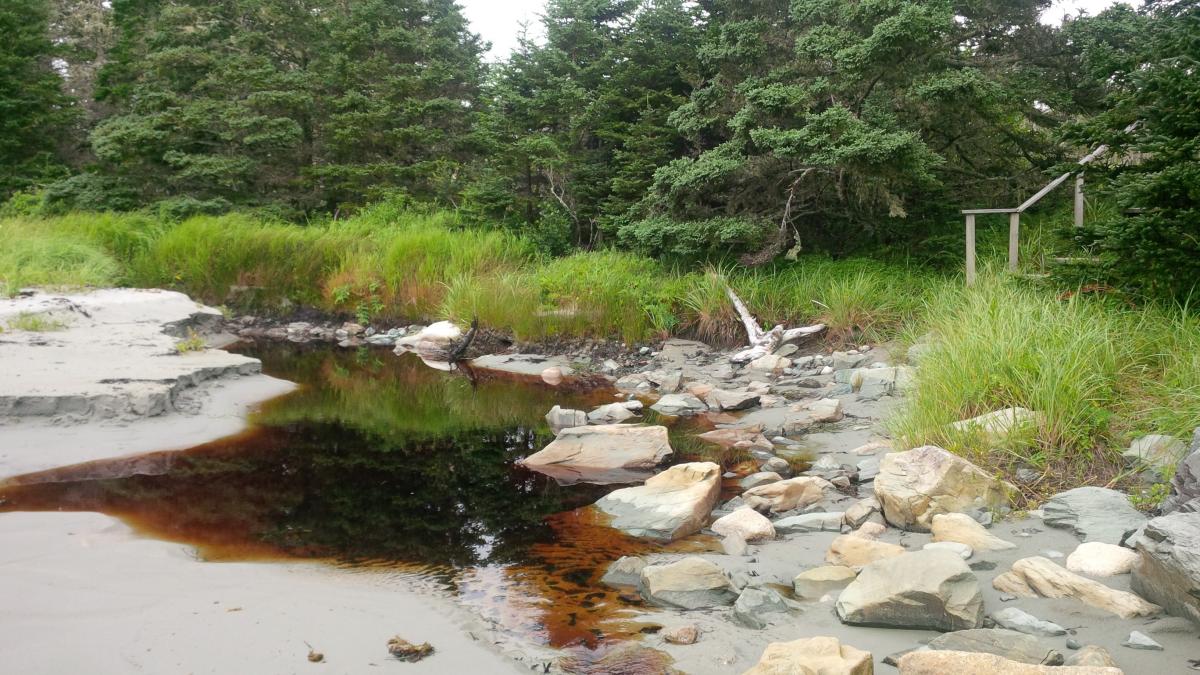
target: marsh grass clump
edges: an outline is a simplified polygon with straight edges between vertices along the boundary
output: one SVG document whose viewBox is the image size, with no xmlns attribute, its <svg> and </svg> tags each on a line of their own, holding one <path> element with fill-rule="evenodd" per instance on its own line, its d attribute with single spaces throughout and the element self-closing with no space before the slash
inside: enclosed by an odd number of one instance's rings
<svg viewBox="0 0 1200 675">
<path fill-rule="evenodd" d="M 56 288 L 68 288 L 112 285 L 117 283 L 120 269 L 118 262 L 101 247 L 87 240 L 38 226 L 34 220 L 19 219 L 0 222 L 0 241 L 5 242 L 0 248 L 0 296 L 11 296 L 24 287 L 37 286 Z"/>
<path fill-rule="evenodd" d="M 67 321 L 53 317 L 44 313 L 22 312 L 15 317 L 7 321 L 7 328 L 14 331 L 37 332 L 47 332 L 63 330 L 69 326 Z"/>
<path fill-rule="evenodd" d="M 1190 370 L 1200 339 L 1195 318 L 1154 306 L 1139 309 L 1078 295 L 1065 298 L 1031 288 L 1011 278 L 987 276 L 973 289 L 946 287 L 931 296 L 924 311 L 933 340 L 931 350 L 922 357 L 915 388 L 892 423 L 893 432 L 908 448 L 932 442 L 1004 472 L 1024 464 L 1043 471 L 1051 483 L 1106 483 L 1121 479 L 1120 449 L 1135 432 L 1153 431 L 1185 436 L 1200 418 L 1200 383 Z M 1008 407 L 1024 407 L 1042 414 L 1036 427 L 997 443 L 988 443 L 980 435 L 952 430 L 952 423 Z"/>
</svg>

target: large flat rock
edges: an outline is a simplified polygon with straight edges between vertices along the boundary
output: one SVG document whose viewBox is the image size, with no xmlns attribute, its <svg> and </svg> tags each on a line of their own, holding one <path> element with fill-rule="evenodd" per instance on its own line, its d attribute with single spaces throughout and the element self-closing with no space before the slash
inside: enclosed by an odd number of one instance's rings
<svg viewBox="0 0 1200 675">
<path fill-rule="evenodd" d="M 257 359 L 212 348 L 180 354 L 175 346 L 191 326 L 202 328 L 221 319 L 219 311 L 200 305 L 181 293 L 159 290 L 107 289 L 84 293 L 63 295 L 35 293 L 31 296 L 0 300 L 0 326 L 7 327 L 0 337 L 0 349 L 5 367 L 0 369 L 0 417 L 57 417 L 67 422 L 93 419 L 150 417 L 174 411 L 182 391 L 213 379 L 254 375 L 262 371 Z M 37 332 L 11 329 L 10 323 L 22 315 L 36 315 L 47 322 L 60 323 L 62 329 Z"/>
<path fill-rule="evenodd" d="M 595 506 L 612 517 L 610 525 L 632 535 L 663 540 L 672 540 L 695 533 L 704 526 L 719 495 L 721 471 L 720 466 L 711 462 L 695 462 L 676 465 L 647 480 L 644 485 L 617 490 L 599 500 Z"/>
<path fill-rule="evenodd" d="M 604 484 L 637 482 L 648 478 L 653 469 L 672 456 L 666 427 L 619 424 L 609 424 L 567 428 L 562 430 L 556 439 L 540 451 L 519 462 L 528 468 L 553 477 L 561 483 L 570 484 L 581 482 Z"/>
</svg>

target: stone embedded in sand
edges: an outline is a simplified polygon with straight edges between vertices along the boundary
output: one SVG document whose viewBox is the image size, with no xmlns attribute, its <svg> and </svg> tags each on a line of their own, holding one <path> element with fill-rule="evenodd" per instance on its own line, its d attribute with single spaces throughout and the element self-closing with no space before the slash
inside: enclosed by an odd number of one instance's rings
<svg viewBox="0 0 1200 675">
<path fill-rule="evenodd" d="M 1133 508 L 1127 495 L 1115 490 L 1091 486 L 1086 486 L 1055 494 L 1042 507 L 1044 523 L 1049 526 L 1070 529 L 1084 542 L 1097 541 L 1113 544 L 1121 544 L 1127 535 L 1146 524 L 1146 516 Z"/>
<path fill-rule="evenodd" d="M 1066 566 L 1070 571 L 1095 577 L 1107 577 L 1130 573 L 1139 557 L 1135 551 L 1119 546 L 1102 542 L 1087 542 L 1081 544 L 1067 557 Z"/>
<path fill-rule="evenodd" d="M 1086 645 L 1068 656 L 1064 665 L 1071 666 L 1082 666 L 1105 667 L 1117 668 L 1117 665 L 1108 651 L 1102 647 L 1095 645 Z"/>
<path fill-rule="evenodd" d="M 711 410 L 726 411 L 741 411 L 759 405 L 760 394 L 743 391 L 733 391 L 717 389 L 713 389 L 703 398 Z"/>
<path fill-rule="evenodd" d="M 773 524 L 777 533 L 784 534 L 791 534 L 801 532 L 828 531 L 836 532 L 841 530 L 844 514 L 840 512 L 818 512 L 786 517 L 776 521 Z"/>
<path fill-rule="evenodd" d="M 640 581 L 642 571 L 647 565 L 642 558 L 634 556 L 623 556 L 610 564 L 600 581 L 602 584 L 613 587 L 630 586 L 636 586 Z"/>
<path fill-rule="evenodd" d="M 955 554 L 944 551 L 919 551 L 878 560 L 865 566 L 857 577 L 839 596 L 834 608 L 844 624 L 951 631 L 980 627 L 983 620 L 983 598 L 977 579 L 963 560 Z"/>
<path fill-rule="evenodd" d="M 1065 657 L 1059 652 L 1042 643 L 1036 638 L 1027 634 L 1007 629 L 970 629 L 946 633 L 936 637 L 927 644 L 931 650 L 981 653 L 994 654 L 1010 660 L 1028 664 L 1055 665 L 1062 665 Z"/>
<path fill-rule="evenodd" d="M 1023 597 L 1071 598 L 1126 619 L 1156 615 L 1162 611 L 1159 607 L 1149 603 L 1134 594 L 1110 588 L 1100 583 L 1073 573 L 1043 557 L 1037 556 L 1017 560 L 1010 571 L 997 576 L 993 581 L 993 587 L 999 591 Z"/>
<path fill-rule="evenodd" d="M 1148 636 L 1138 631 L 1132 631 L 1122 644 L 1122 646 L 1132 649 L 1139 650 L 1146 650 L 1161 651 L 1164 649 L 1162 645 Z"/>
<path fill-rule="evenodd" d="M 662 636 L 665 641 L 671 644 L 680 645 L 690 645 L 696 643 L 699 637 L 699 629 L 692 623 L 687 625 L 678 626 L 667 628 L 662 632 Z"/>
<path fill-rule="evenodd" d="M 761 629 L 767 627 L 769 619 L 766 615 L 787 613 L 788 609 L 787 604 L 777 592 L 768 588 L 746 587 L 740 594 L 734 604 L 734 615 L 736 620 L 743 625 L 755 629 Z"/>
<path fill-rule="evenodd" d="M 1200 623 L 1200 533 L 1200 513 L 1179 512 L 1150 520 L 1142 534 L 1137 538 L 1136 545 L 1140 558 L 1133 568 L 1132 589 L 1146 598 L 1162 605 L 1168 613 L 1189 619 L 1195 623 Z"/>
<path fill-rule="evenodd" d="M 860 569 L 869 564 L 882 559 L 901 556 L 907 553 L 906 549 L 898 545 L 875 541 L 871 539 L 857 536 L 852 534 L 838 536 L 830 545 L 824 560 L 831 565 L 839 565 L 856 569 Z"/>
<path fill-rule="evenodd" d="M 746 476 L 739 481 L 739 487 L 745 490 L 779 481 L 783 479 L 779 474 L 772 471 L 761 471 Z"/>
<path fill-rule="evenodd" d="M 1120 668 L 1094 667 L 1086 666 L 1078 667 L 1039 665 L 1022 663 L 1010 660 L 994 654 L 950 651 L 918 650 L 903 655 L 898 662 L 900 675 L 945 675 L 952 673 L 959 675 L 1124 675 Z"/>
<path fill-rule="evenodd" d="M 748 442 L 750 448 L 769 452 L 773 449 L 773 445 L 762 433 L 761 427 L 756 426 L 750 428 L 740 429 L 734 428 L 718 429 L 700 434 L 697 438 L 717 445 L 721 447 L 729 448 L 744 442 Z"/>
<path fill-rule="evenodd" d="M 667 564 L 646 566 L 642 571 L 641 582 L 642 594 L 650 601 L 660 605 L 685 609 L 694 609 L 730 605 L 737 599 L 738 593 L 723 570 L 713 563 L 701 558 L 692 556 Z"/>
<path fill-rule="evenodd" d="M 774 539 L 776 533 L 771 521 L 753 509 L 746 507 L 742 507 L 720 518 L 713 523 L 711 530 L 723 536 L 738 536 L 747 542 L 751 542 Z"/>
<path fill-rule="evenodd" d="M 1016 545 L 992 535 L 980 524 L 968 515 L 960 513 L 936 514 L 931 520 L 932 542 L 955 542 L 967 545 L 976 551 L 993 551 L 1008 550 L 1016 547 Z"/>
<path fill-rule="evenodd" d="M 742 675 L 873 675 L 873 658 L 871 653 L 841 643 L 837 638 L 821 636 L 786 642 L 769 644 L 757 664 Z"/>
<path fill-rule="evenodd" d="M 526 467 L 562 480 L 602 482 L 628 482 L 628 472 L 648 471 L 666 461 L 672 454 L 666 426 L 638 426 L 614 424 L 566 428 L 562 430 L 557 438 L 543 449 L 519 462 Z"/>
<path fill-rule="evenodd" d="M 833 491 L 833 485 L 820 477 L 802 476 L 756 487 L 743 493 L 742 498 L 748 506 L 760 511 L 783 512 L 820 502 L 828 491 Z"/>
<path fill-rule="evenodd" d="M 945 541 L 943 542 L 931 542 L 924 545 L 921 550 L 945 550 L 953 553 L 965 560 L 970 559 L 974 552 L 970 546 L 957 542 Z"/>
<path fill-rule="evenodd" d="M 815 423 L 821 423 L 836 422 L 842 420 L 844 416 L 842 409 L 841 401 L 833 398 L 827 398 L 814 401 L 805 407 L 810 411 L 812 421 Z"/>
<path fill-rule="evenodd" d="M 864 523 L 849 534 L 852 536 L 874 540 L 883 535 L 888 530 L 884 524 L 871 521 Z"/>
<path fill-rule="evenodd" d="M 1033 430 L 1040 424 L 1043 417 L 1040 413 L 1017 407 L 1013 407 L 995 411 L 970 419 L 954 423 L 952 427 L 956 430 L 981 434 L 990 442 L 1000 442 L 1005 440 L 1015 433 L 1019 433 Z"/>
<path fill-rule="evenodd" d="M 818 599 L 828 594 L 840 591 L 856 578 L 856 572 L 849 567 L 840 565 L 827 565 L 806 570 L 797 575 L 793 580 L 793 586 L 795 593 L 798 597 L 809 599 Z"/>
<path fill-rule="evenodd" d="M 905 529 L 925 532 L 930 530 L 933 516 L 946 513 L 963 512 L 974 508 L 996 509 L 1009 504 L 1009 495 L 1017 490 L 1014 486 L 998 480 L 970 462 L 936 446 L 925 446 L 905 452 L 890 453 L 882 457 L 879 475 L 874 480 L 875 495 L 882 505 L 885 518 L 892 525 Z"/>
<path fill-rule="evenodd" d="M 864 524 L 881 511 L 881 506 L 878 500 L 873 497 L 868 497 L 857 502 L 844 511 L 844 521 L 846 525 L 852 528 L 857 528 Z"/>
<path fill-rule="evenodd" d="M 650 407 L 661 414 L 672 416 L 689 416 L 707 410 L 707 406 L 698 398 L 690 394 L 666 394 Z"/>
<path fill-rule="evenodd" d="M 1006 629 L 1030 635 L 1045 637 L 1061 636 L 1067 634 L 1067 630 L 1058 624 L 1040 619 L 1016 607 L 1007 607 L 990 615 L 996 624 Z"/>
<path fill-rule="evenodd" d="M 752 370 L 767 372 L 778 374 L 792 365 L 792 361 L 786 357 L 773 354 L 768 354 L 751 361 L 747 366 Z"/>
<path fill-rule="evenodd" d="M 591 424 L 610 424 L 622 422 L 636 415 L 628 406 L 623 403 L 613 403 L 605 405 L 599 406 L 587 414 L 587 422 Z"/>
<path fill-rule="evenodd" d="M 608 494 L 595 504 L 599 509 L 612 516 L 611 526 L 635 536 L 672 540 L 698 532 L 704 526 L 720 492 L 721 467 L 712 462 L 694 462 L 675 465 L 645 481 L 644 485 L 620 489 Z"/>
</svg>

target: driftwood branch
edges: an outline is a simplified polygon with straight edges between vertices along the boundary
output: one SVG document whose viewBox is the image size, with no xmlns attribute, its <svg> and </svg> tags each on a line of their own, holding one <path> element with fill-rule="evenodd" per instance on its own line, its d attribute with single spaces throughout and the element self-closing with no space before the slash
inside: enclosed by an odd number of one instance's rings
<svg viewBox="0 0 1200 675">
<path fill-rule="evenodd" d="M 448 363 L 455 363 L 461 360 L 475 338 L 478 328 L 478 321 L 477 317 L 472 320 L 469 330 L 464 337 L 451 351 L 448 358 Z"/>
<path fill-rule="evenodd" d="M 786 330 L 782 325 L 777 325 L 769 331 L 764 331 L 741 299 L 737 295 L 730 286 L 726 285 L 726 293 L 738 314 L 747 332 L 749 346 L 731 356 L 730 360 L 735 363 L 745 363 L 762 357 L 772 353 L 783 344 L 824 330 L 824 324 L 818 324 Z"/>
</svg>

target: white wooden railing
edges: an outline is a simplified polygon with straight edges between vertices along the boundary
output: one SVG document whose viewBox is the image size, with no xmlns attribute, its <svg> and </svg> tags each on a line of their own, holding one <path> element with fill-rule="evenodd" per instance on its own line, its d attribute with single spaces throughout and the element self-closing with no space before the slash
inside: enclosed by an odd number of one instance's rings
<svg viewBox="0 0 1200 675">
<path fill-rule="evenodd" d="M 965 218 L 966 242 L 966 285 L 973 286 L 976 276 L 976 250 L 975 239 L 977 215 L 996 214 L 1009 214 L 1008 270 L 1015 273 L 1018 263 L 1018 247 L 1021 214 L 1034 205 L 1046 195 L 1072 176 L 1076 176 L 1074 203 L 1074 223 L 1076 227 L 1082 226 L 1084 213 L 1083 175 L 1080 169 L 1074 169 L 1057 177 L 1028 199 L 1015 208 L 969 209 L 961 211 Z M 1105 153 L 1109 147 L 1105 145 L 1101 145 L 1076 163 L 1081 167 L 1088 164 Z M 1131 125 L 1125 131 L 1132 131 L 1136 125 Z"/>
</svg>

